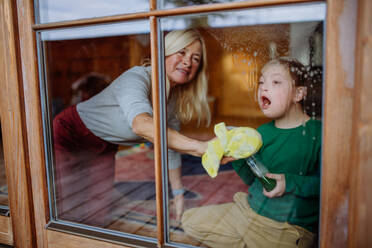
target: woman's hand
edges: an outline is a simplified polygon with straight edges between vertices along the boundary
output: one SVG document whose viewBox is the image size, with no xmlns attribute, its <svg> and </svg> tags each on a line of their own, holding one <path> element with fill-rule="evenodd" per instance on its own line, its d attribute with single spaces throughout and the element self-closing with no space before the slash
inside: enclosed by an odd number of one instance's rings
<svg viewBox="0 0 372 248">
<path fill-rule="evenodd" d="M 222 157 L 220 164 L 223 165 L 227 164 L 228 163 L 237 160 L 235 158 L 231 157 L 224 157 L 226 156 Z"/>
<path fill-rule="evenodd" d="M 283 174 L 274 174 L 268 173 L 267 172 L 266 177 L 271 178 L 276 180 L 276 186 L 272 191 L 268 192 L 264 189 L 263 188 L 263 193 L 266 197 L 271 198 L 278 197 L 282 196 L 285 192 L 286 184 L 285 179 L 285 175 Z"/>
<path fill-rule="evenodd" d="M 195 139 L 196 147 L 196 153 L 195 155 L 199 157 L 202 157 L 203 155 L 206 151 L 208 147 L 208 142 L 206 141 L 196 141 Z"/>
</svg>

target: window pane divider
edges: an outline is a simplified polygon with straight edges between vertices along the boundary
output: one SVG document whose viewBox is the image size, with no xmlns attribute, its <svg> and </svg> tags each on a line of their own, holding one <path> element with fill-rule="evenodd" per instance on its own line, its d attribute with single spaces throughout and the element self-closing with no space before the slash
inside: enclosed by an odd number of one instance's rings
<svg viewBox="0 0 372 248">
<path fill-rule="evenodd" d="M 150 11 L 156 10 L 157 6 L 157 0 L 149 0 L 150 7 Z"/>
<path fill-rule="evenodd" d="M 109 16 L 93 18 L 89 18 L 77 20 L 56 22 L 41 24 L 34 24 L 32 27 L 34 31 L 54 29 L 62 28 L 66 28 L 78 26 L 95 25 L 97 24 L 112 23 L 131 20 L 135 20 L 149 18 L 152 16 L 157 17 L 161 17 L 179 15 L 201 13 L 217 11 L 240 9 L 244 8 L 261 7 L 280 5 L 289 4 L 294 4 L 316 2 L 324 2 L 324 0 L 251 0 L 253 1 L 248 1 L 228 3 L 221 3 L 205 5 L 183 7 L 170 9 L 156 10 L 151 10 L 147 12 L 142 12 Z M 156 0 L 151 0 L 150 8 L 155 8 L 155 3 L 152 3 Z"/>
<path fill-rule="evenodd" d="M 164 71 L 164 66 L 162 62 L 163 52 L 163 42 L 160 40 L 161 34 L 159 27 L 159 21 L 156 16 L 151 16 L 150 19 L 151 54 L 152 78 L 152 94 L 154 126 L 154 152 L 155 174 L 156 207 L 157 233 L 158 247 L 163 247 L 165 240 L 167 240 L 168 229 L 167 220 L 167 196 L 166 196 L 168 181 L 167 182 L 168 175 L 167 170 L 168 166 L 167 153 L 167 137 L 166 114 L 166 105 L 165 86 L 161 83 L 165 76 L 163 75 Z"/>
</svg>

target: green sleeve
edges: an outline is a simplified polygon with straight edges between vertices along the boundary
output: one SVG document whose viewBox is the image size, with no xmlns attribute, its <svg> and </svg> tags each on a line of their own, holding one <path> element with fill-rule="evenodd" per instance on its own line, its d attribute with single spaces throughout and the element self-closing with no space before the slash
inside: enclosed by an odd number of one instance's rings
<svg viewBox="0 0 372 248">
<path fill-rule="evenodd" d="M 255 177 L 248 165 L 246 163 L 244 159 L 240 159 L 232 162 L 232 167 L 244 182 L 245 184 L 250 185 L 252 184 L 255 178 Z"/>
<path fill-rule="evenodd" d="M 320 171 L 321 159 L 320 150 L 319 153 L 318 158 L 316 163 L 317 165 L 315 171 L 305 176 L 296 174 L 285 173 L 286 190 L 284 190 L 288 193 L 290 192 L 298 196 L 303 197 L 319 197 L 320 195 Z"/>
<path fill-rule="evenodd" d="M 319 196 L 320 194 L 320 177 L 318 176 L 303 176 L 291 174 L 285 174 L 286 186 L 286 192 L 289 193 L 289 192 L 293 193 L 298 196 L 304 197 L 308 197 Z"/>
</svg>

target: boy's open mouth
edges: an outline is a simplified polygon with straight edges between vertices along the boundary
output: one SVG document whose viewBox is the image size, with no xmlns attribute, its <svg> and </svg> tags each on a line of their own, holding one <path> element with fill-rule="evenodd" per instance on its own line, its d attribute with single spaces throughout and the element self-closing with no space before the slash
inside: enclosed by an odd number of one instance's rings
<svg viewBox="0 0 372 248">
<path fill-rule="evenodd" d="M 262 96 L 261 99 L 262 104 L 265 108 L 265 106 L 269 106 L 271 103 L 271 102 L 266 96 Z"/>
</svg>

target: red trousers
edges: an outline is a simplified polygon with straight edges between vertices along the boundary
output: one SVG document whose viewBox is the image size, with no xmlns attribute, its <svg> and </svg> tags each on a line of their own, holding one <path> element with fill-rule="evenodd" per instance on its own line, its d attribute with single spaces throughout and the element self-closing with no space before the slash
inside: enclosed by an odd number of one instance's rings
<svg viewBox="0 0 372 248">
<path fill-rule="evenodd" d="M 115 156 L 118 146 L 103 140 L 96 136 L 85 126 L 76 110 L 76 105 L 67 108 L 56 116 L 53 121 L 53 131 L 55 167 L 55 182 L 57 219 L 65 220 L 103 227 L 108 224 L 110 217 L 110 208 L 113 204 L 114 184 L 114 174 Z"/>
</svg>

